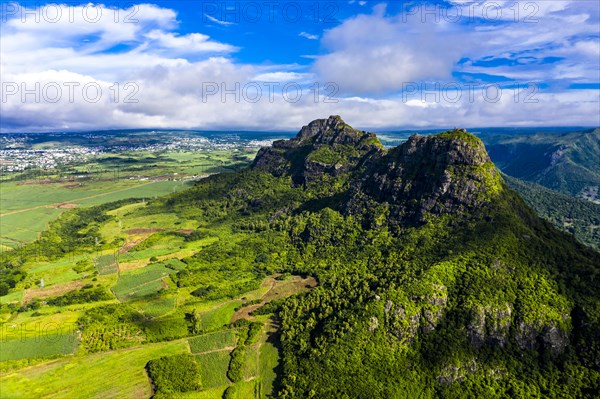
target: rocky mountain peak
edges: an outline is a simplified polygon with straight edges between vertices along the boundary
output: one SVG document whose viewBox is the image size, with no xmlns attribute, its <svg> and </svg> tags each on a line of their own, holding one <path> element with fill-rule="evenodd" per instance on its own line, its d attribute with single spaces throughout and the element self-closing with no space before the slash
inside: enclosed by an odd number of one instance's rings
<svg viewBox="0 0 600 399">
<path fill-rule="evenodd" d="M 303 185 L 319 179 L 324 175 L 337 176 L 346 173 L 365 163 L 367 158 L 383 153 L 383 147 L 377 138 L 375 134 L 357 130 L 344 122 L 340 116 L 331 116 L 326 119 L 317 119 L 302 128 L 294 139 L 275 141 L 271 147 L 262 148 L 258 153 L 253 164 L 253 168 L 271 173 L 276 176 L 291 175 L 295 184 Z"/>
<path fill-rule="evenodd" d="M 462 213 L 476 209 L 490 203 L 502 189 L 501 176 L 491 161 L 481 140 L 461 129 L 456 129 L 435 135 L 427 136 L 413 135 L 404 143 L 390 150 L 375 162 L 364 174 L 361 183 L 353 187 L 350 202 L 345 206 L 346 213 L 359 213 L 377 204 L 383 204 L 389 208 L 390 214 L 399 224 L 420 224 L 432 216 L 454 213 Z"/>
<path fill-rule="evenodd" d="M 296 137 L 296 139 L 302 142 L 313 141 L 318 144 L 348 144 L 358 142 L 365 133 L 354 129 L 349 125 L 345 123 L 339 115 L 333 115 L 326 119 L 318 119 L 311 122 L 302 128 Z"/>
<path fill-rule="evenodd" d="M 464 129 L 456 129 L 429 136 L 412 135 L 406 142 L 388 151 L 384 150 L 375 134 L 353 129 L 338 116 L 331 116 L 326 119 L 315 120 L 302 128 L 294 139 L 275 141 L 272 147 L 263 148 L 258 152 L 253 165 L 254 169 L 268 172 L 276 176 L 290 175 L 294 184 L 306 186 L 312 183 L 320 184 L 326 176 L 335 177 L 352 172 L 347 201 L 339 206 L 344 213 L 366 215 L 372 207 L 384 206 L 389 208 L 391 220 L 403 224 L 418 225 L 431 216 L 470 211 L 490 203 L 502 189 L 501 176 L 491 161 L 481 140 Z"/>
</svg>

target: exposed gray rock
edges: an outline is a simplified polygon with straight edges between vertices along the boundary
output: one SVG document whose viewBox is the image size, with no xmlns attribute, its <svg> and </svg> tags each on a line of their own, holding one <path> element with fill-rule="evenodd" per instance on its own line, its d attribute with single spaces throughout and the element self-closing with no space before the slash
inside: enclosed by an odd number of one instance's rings
<svg viewBox="0 0 600 399">
<path fill-rule="evenodd" d="M 440 374 L 437 378 L 438 383 L 445 386 L 451 385 L 456 382 L 460 383 L 465 379 L 467 375 L 477 372 L 477 363 L 475 359 L 471 359 L 470 361 L 457 365 L 453 364 L 447 366 L 443 368 Z"/>
<path fill-rule="evenodd" d="M 532 350 L 536 349 L 537 343 L 538 332 L 533 325 L 520 321 L 517 325 L 515 336 L 515 340 L 519 348 L 523 349 Z"/>
<path fill-rule="evenodd" d="M 567 333 L 553 325 L 544 327 L 541 335 L 542 341 L 544 348 L 548 350 L 555 355 L 563 353 L 569 341 Z"/>
<path fill-rule="evenodd" d="M 348 125 L 338 116 L 331 116 L 327 119 L 320 119 L 313 121 L 302 128 L 294 139 L 275 141 L 271 147 L 261 148 L 254 160 L 252 167 L 257 170 L 265 171 L 276 176 L 290 175 L 294 183 L 298 185 L 304 185 L 314 181 L 320 181 L 324 174 L 334 176 L 349 172 L 364 163 L 369 157 L 383 155 L 383 147 L 374 134 L 354 129 Z M 317 156 L 315 160 L 313 155 L 325 146 L 329 155 L 337 155 L 339 162 L 324 162 Z"/>
<path fill-rule="evenodd" d="M 377 317 L 374 316 L 370 318 L 369 327 L 369 331 L 372 332 L 376 330 L 379 326 L 379 321 Z"/>
<path fill-rule="evenodd" d="M 485 312 L 483 307 L 479 307 L 472 311 L 471 320 L 467 326 L 467 335 L 472 345 L 477 348 L 481 347 L 485 342 L 486 335 L 485 332 Z"/>
<path fill-rule="evenodd" d="M 491 345 L 496 346 L 503 347 L 507 345 L 509 338 L 509 333 L 510 331 L 512 310 L 509 304 L 506 304 L 504 309 L 495 309 L 486 314 L 486 328 L 487 340 Z"/>
<path fill-rule="evenodd" d="M 479 306 L 471 311 L 471 319 L 467 325 L 467 335 L 472 345 L 477 348 L 487 344 L 494 346 L 504 347 L 508 344 L 510 333 L 510 329 L 512 322 L 512 307 L 508 304 L 499 308 L 487 306 L 488 307 Z"/>
</svg>

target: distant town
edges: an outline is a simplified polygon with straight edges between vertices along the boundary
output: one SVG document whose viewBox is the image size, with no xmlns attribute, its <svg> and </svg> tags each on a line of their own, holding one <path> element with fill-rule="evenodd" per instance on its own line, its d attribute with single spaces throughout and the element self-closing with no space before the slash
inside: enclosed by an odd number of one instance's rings
<svg viewBox="0 0 600 399">
<path fill-rule="evenodd" d="M 20 172 L 31 169 L 52 170 L 68 165 L 79 165 L 84 164 L 96 158 L 116 153 L 128 152 L 148 152 L 152 153 L 169 152 L 192 152 L 221 150 L 254 149 L 271 144 L 273 140 L 261 138 L 244 138 L 234 134 L 214 134 L 210 138 L 198 136 L 196 132 L 186 132 L 174 134 L 170 132 L 153 132 L 141 132 L 135 135 L 136 140 L 123 140 L 112 132 L 104 134 L 98 133 L 44 133 L 16 133 L 0 135 L 0 172 L 5 173 Z"/>
</svg>

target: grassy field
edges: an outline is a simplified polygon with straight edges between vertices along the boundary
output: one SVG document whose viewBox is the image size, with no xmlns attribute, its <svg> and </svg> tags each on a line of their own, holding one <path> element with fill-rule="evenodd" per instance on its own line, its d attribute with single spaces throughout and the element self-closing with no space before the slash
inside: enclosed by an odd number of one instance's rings
<svg viewBox="0 0 600 399">
<path fill-rule="evenodd" d="M 160 298 L 140 301 L 131 304 L 134 308 L 138 309 L 141 313 L 148 317 L 155 318 L 163 316 L 175 310 L 177 306 L 177 297 L 162 297 Z"/>
<path fill-rule="evenodd" d="M 161 264 L 152 264 L 143 268 L 121 274 L 117 283 L 112 290 L 119 300 L 124 301 L 132 300 L 156 293 L 161 289 L 166 287 L 162 280 L 170 274 L 174 273 L 175 271 L 166 267 Z"/>
<path fill-rule="evenodd" d="M 189 339 L 190 349 L 192 353 L 198 353 L 216 350 L 226 347 L 230 347 L 233 348 L 236 344 L 236 335 L 234 330 L 226 330 L 207 334 Z"/>
<path fill-rule="evenodd" d="M 94 261 L 94 264 L 96 269 L 100 275 L 103 275 L 116 273 L 119 271 L 118 267 L 117 258 L 116 254 L 108 254 L 97 257 Z"/>
<path fill-rule="evenodd" d="M 196 355 L 197 362 L 200 365 L 202 385 L 205 388 L 213 388 L 230 385 L 230 382 L 226 375 L 228 369 L 230 358 L 228 349 L 221 351 L 217 351 Z"/>
<path fill-rule="evenodd" d="M 132 348 L 78 357 L 71 357 L 40 364 L 20 370 L 3 373 L 0 377 L 0 398 L 15 399 L 19 398 L 28 399 L 36 397 L 53 398 L 146 398 L 150 396 L 151 390 L 147 375 L 144 368 L 148 361 L 162 356 L 187 353 L 186 340 L 175 341 L 144 345 Z"/>
<path fill-rule="evenodd" d="M 108 154 L 97 157 L 85 164 L 72 166 L 70 176 L 64 176 L 51 170 L 40 173 L 37 178 L 6 180 L 9 176 L 4 176 L 5 181 L 0 182 L 0 249 L 7 250 L 32 241 L 46 228 L 48 224 L 66 210 L 74 207 L 91 206 L 129 198 L 154 198 L 190 187 L 191 180 L 211 173 L 232 170 L 242 159 L 251 160 L 255 151 L 240 152 L 231 150 L 216 150 L 203 152 L 165 152 L 157 154 L 146 151 L 128 151 L 117 154 Z"/>
<path fill-rule="evenodd" d="M 276 378 L 276 373 L 275 371 L 279 363 L 279 355 L 277 347 L 269 340 L 268 341 L 264 336 L 262 345 L 260 346 L 259 357 L 259 367 L 258 365 L 260 376 L 260 398 L 266 398 L 268 393 L 272 392 Z M 275 332 L 272 329 L 271 332 Z"/>
<path fill-rule="evenodd" d="M 75 188 L 66 188 L 62 185 L 50 184 L 46 185 L 34 184 L 26 186 L 11 182 L 1 182 L 2 187 L 1 194 L 3 201 L 0 205 L 0 223 L 2 224 L 1 243 L 12 248 L 34 240 L 41 231 L 45 230 L 48 224 L 66 210 L 77 206 L 91 206 L 115 201 L 128 198 L 151 198 L 167 194 L 188 187 L 187 183 L 169 181 L 149 182 L 107 182 L 87 183 Z"/>
<path fill-rule="evenodd" d="M 1 341 L 0 361 L 15 360 L 36 357 L 50 357 L 60 355 L 65 355 L 74 353 L 78 346 L 78 342 L 75 334 L 64 334 L 62 335 L 47 335 L 35 336 L 27 338 Z"/>
<path fill-rule="evenodd" d="M 202 314 L 202 327 L 203 331 L 212 331 L 220 329 L 229 323 L 235 313 L 235 309 L 241 305 L 243 301 L 239 300 L 225 303 L 207 312 Z"/>
<path fill-rule="evenodd" d="M 221 398 L 227 388 L 237 398 L 265 398 L 271 393 L 278 361 L 278 352 L 264 328 L 259 340 L 246 348 L 242 382 L 232 383 L 227 376 L 231 351 L 237 346 L 240 326 L 231 324 L 240 319 L 255 320 L 270 326 L 269 316 L 251 316 L 251 312 L 268 302 L 304 291 L 317 284 L 315 280 L 292 276 L 284 279 L 276 274 L 253 274 L 242 269 L 251 267 L 254 257 L 244 266 L 231 265 L 230 259 L 216 265 L 200 260 L 203 251 L 214 251 L 223 243 L 238 245 L 232 226 L 221 222 L 211 224 L 201 217 L 180 215 L 173 212 L 149 213 L 153 205 L 141 200 L 108 211 L 109 219 L 98 223 L 98 240 L 83 250 L 67 254 L 60 258 L 28 257 L 21 268 L 28 274 L 9 294 L 0 298 L 0 313 L 2 354 L 0 358 L 0 398 L 149 397 L 151 387 L 144 367 L 149 360 L 174 354 L 193 353 L 200 367 L 203 390 L 174 396 L 185 398 Z M 46 304 L 50 299 L 82 292 L 87 289 L 103 289 L 114 294 L 115 298 L 57 306 Z M 12 229 L 7 236 L 4 221 L 14 217 L 34 217 L 35 213 L 51 210 L 54 217 L 67 209 L 41 206 L 19 212 L 7 201 L 0 211 L 3 215 L 0 245 L 11 240 Z M 52 197 L 50 184 L 40 184 L 44 190 L 39 201 L 60 201 L 79 205 L 102 203 L 104 196 L 70 199 L 76 189 L 86 196 L 84 185 L 67 189 L 59 186 L 53 188 L 70 191 L 62 197 Z M 184 154 L 172 154 L 175 159 L 197 174 L 203 170 L 193 158 Z M 177 271 L 187 272 L 191 266 L 198 279 L 193 284 L 179 285 Z M 87 316 L 108 309 L 92 330 L 80 327 Z M 213 297 L 191 295 L 194 290 L 212 285 L 218 286 Z M 134 335 L 129 345 L 113 346 L 103 344 L 129 334 Z M 13 196 L 22 188 L 31 195 L 35 190 L 28 185 L 15 185 Z M 91 333 L 97 334 L 88 340 L 103 343 L 96 346 L 85 345 Z M 148 196 L 153 196 L 153 183 L 138 188 L 148 189 Z M 224 291 L 243 283 L 251 283 L 236 291 Z M 193 330 L 188 323 L 190 314 L 197 318 Z M 51 344 L 37 338 L 41 329 Z M 110 316 L 115 310 L 122 318 L 111 321 Z M 47 222 L 43 222 L 33 230 L 42 230 Z M 130 313 L 139 324 L 126 319 Z M 93 181 L 86 187 L 93 191 Z M 199 330 L 207 334 L 194 336 Z M 166 180 L 157 183 L 179 183 Z"/>
</svg>

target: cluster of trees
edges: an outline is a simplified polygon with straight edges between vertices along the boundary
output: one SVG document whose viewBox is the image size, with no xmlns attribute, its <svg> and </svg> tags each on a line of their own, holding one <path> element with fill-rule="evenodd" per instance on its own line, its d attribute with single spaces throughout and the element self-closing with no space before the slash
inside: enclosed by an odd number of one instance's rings
<svg viewBox="0 0 600 399">
<path fill-rule="evenodd" d="M 52 298 L 46 301 L 48 305 L 59 306 L 65 306 L 75 304 L 79 304 L 114 299 L 114 296 L 108 292 L 105 288 L 100 286 L 94 287 L 90 284 L 87 285 L 78 290 L 71 291 L 61 296 Z"/>
<path fill-rule="evenodd" d="M 258 339 L 262 330 L 263 325 L 259 322 L 253 322 L 248 325 L 248 327 L 240 330 L 240 334 L 236 348 L 230 353 L 230 361 L 227 374 L 228 378 L 233 382 L 238 382 L 243 380 L 243 369 L 246 359 L 246 350 L 247 346 L 254 344 Z"/>
<path fill-rule="evenodd" d="M 199 390 L 201 386 L 200 368 L 193 355 L 175 355 L 171 356 L 166 356 L 147 362 L 146 369 L 154 387 L 154 398 L 170 398 L 174 394 Z"/>
</svg>

